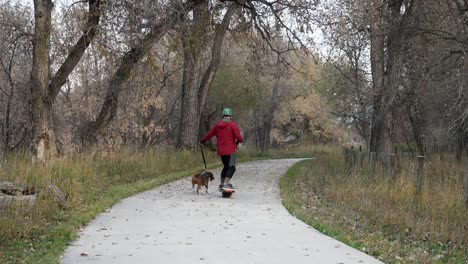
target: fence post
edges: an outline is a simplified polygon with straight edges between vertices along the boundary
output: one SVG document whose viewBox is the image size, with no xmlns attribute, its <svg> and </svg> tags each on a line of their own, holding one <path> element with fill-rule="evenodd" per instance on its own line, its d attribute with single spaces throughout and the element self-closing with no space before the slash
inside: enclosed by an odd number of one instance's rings
<svg viewBox="0 0 468 264">
<path fill-rule="evenodd" d="M 357 150 L 353 148 L 355 147 L 353 145 L 351 148 L 351 154 L 350 152 L 351 158 L 351 169 L 354 169 L 357 165 Z"/>
<path fill-rule="evenodd" d="M 343 157 L 344 155 L 346 169 L 350 168 L 349 167 L 349 161 L 350 163 L 349 158 L 349 151 L 347 147 L 344 147 L 343 150 Z"/>
<path fill-rule="evenodd" d="M 468 209 L 468 163 L 467 161 L 465 167 L 464 184 L 464 201 L 465 209 Z"/>
<path fill-rule="evenodd" d="M 424 163 L 425 157 L 423 156 L 417 156 L 417 164 L 416 191 L 417 195 L 419 195 L 421 194 L 424 182 Z"/>
<path fill-rule="evenodd" d="M 371 152 L 370 155 L 371 174 L 372 178 L 373 177 L 375 176 L 375 172 L 377 160 L 377 153 L 375 152 Z"/>
</svg>

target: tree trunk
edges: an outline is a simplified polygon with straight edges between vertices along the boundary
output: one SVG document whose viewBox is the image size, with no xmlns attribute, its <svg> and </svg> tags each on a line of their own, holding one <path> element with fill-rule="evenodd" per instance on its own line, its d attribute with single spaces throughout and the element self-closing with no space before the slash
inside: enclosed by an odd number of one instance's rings
<svg viewBox="0 0 468 264">
<path fill-rule="evenodd" d="M 397 89 L 396 85 L 400 77 L 399 70 L 401 67 L 403 48 L 405 37 L 403 32 L 405 17 L 411 13 L 412 6 L 406 9 L 404 14 L 401 14 L 401 7 L 403 2 L 400 0 L 382 1 L 378 0 L 371 0 L 371 65 L 373 85 L 373 114 L 371 127 L 370 146 L 371 152 L 384 152 L 388 146 L 386 133 L 388 118 L 388 111 L 394 102 Z"/>
<path fill-rule="evenodd" d="M 199 131 L 202 116 L 205 106 L 207 97 L 220 63 L 222 46 L 225 34 L 229 27 L 230 21 L 233 14 L 237 8 L 237 3 L 230 4 L 221 24 L 217 26 L 211 50 L 212 51 L 211 60 L 199 83 L 196 70 L 200 68 L 200 55 L 206 44 L 206 31 L 200 31 L 200 28 L 208 28 L 209 18 L 208 1 L 203 1 L 203 4 L 194 10 L 194 20 L 192 26 L 188 27 L 189 31 L 182 38 L 184 53 L 184 65 L 183 74 L 181 115 L 179 133 L 177 144 L 177 148 L 193 149 L 196 147 L 199 135 Z"/>
<path fill-rule="evenodd" d="M 7 99 L 5 111 L 5 116 L 3 132 L 3 137 L 4 151 L 5 153 L 10 151 L 11 133 L 11 129 L 10 125 L 11 119 L 11 110 L 15 86 L 12 76 L 13 65 L 13 61 L 15 56 L 16 49 L 16 45 L 14 45 L 11 54 L 9 61 L 8 68 L 1 62 L 7 76 L 10 88 L 7 95 Z"/>
<path fill-rule="evenodd" d="M 281 77 L 281 68 L 282 70 L 279 54 L 278 56 L 274 76 L 274 80 L 272 90 L 271 100 L 270 105 L 267 111 L 269 111 L 265 114 L 264 125 L 264 133 L 262 141 L 263 141 L 262 147 L 261 151 L 264 152 L 268 151 L 271 145 L 271 130 L 272 130 L 274 114 L 278 107 L 279 102 L 279 85 Z"/>
<path fill-rule="evenodd" d="M 4 139 L 4 143 L 3 141 L 4 147 L 4 151 L 5 153 L 9 152 L 10 149 L 9 144 L 10 146 L 11 136 L 11 130 L 10 125 L 11 117 L 10 119 L 11 113 L 11 108 L 13 96 L 14 89 L 14 85 L 12 81 L 10 81 L 10 89 L 9 93 L 7 97 L 7 102 L 5 114 Z"/>
<path fill-rule="evenodd" d="M 371 7 L 371 49 L 370 53 L 371 59 L 371 66 L 373 85 L 373 112 L 370 136 L 370 152 L 378 152 L 383 151 L 383 141 L 385 129 L 385 111 L 382 100 L 382 94 L 384 89 L 385 61 L 385 40 L 383 24 L 383 13 L 381 4 L 379 0 L 372 0 Z"/>
<path fill-rule="evenodd" d="M 49 59 L 51 24 L 51 13 L 53 6 L 52 0 L 34 0 L 35 16 L 35 33 L 33 39 L 33 60 L 30 84 L 31 91 L 33 136 L 34 140 L 33 145 L 33 153 L 35 161 L 44 162 L 50 154 L 51 129 L 52 113 L 52 103 L 48 95 L 49 75 L 50 67 Z"/>
<path fill-rule="evenodd" d="M 181 111 L 180 130 L 176 148 L 193 149 L 196 147 L 198 132 L 199 108 L 198 99 L 198 93 L 196 75 L 197 70 L 199 66 L 198 59 L 199 61 L 199 49 L 193 46 L 187 38 L 191 35 L 185 33 L 182 38 L 184 58 L 184 63 L 182 85 Z M 197 45 L 201 45 L 200 43 L 196 43 Z"/>
<path fill-rule="evenodd" d="M 199 91 L 199 114 L 201 119 L 206 103 L 206 99 L 208 95 L 215 76 L 220 64 L 221 58 L 221 52 L 224 38 L 225 34 L 229 27 L 232 16 L 237 9 L 237 4 L 230 4 L 224 16 L 221 24 L 217 26 L 215 33 L 212 50 L 212 56 L 210 64 L 205 72 L 200 84 Z"/>
<path fill-rule="evenodd" d="M 63 85 L 66 79 L 75 67 L 96 34 L 100 16 L 99 5 L 101 0 L 92 0 L 88 1 L 89 6 L 88 23 L 81 37 L 71 51 L 65 61 L 61 66 L 55 75 L 50 81 L 50 63 L 49 59 L 51 26 L 51 14 L 53 7 L 53 2 L 50 0 L 34 0 L 35 20 L 35 31 L 33 39 L 33 62 L 30 85 L 31 89 L 32 122 L 33 132 L 33 152 L 34 160 L 44 162 L 48 157 L 57 153 L 57 149 L 55 145 L 55 138 L 52 125 L 53 121 L 53 104 Z"/>
<path fill-rule="evenodd" d="M 119 96 L 125 82 L 129 77 L 134 67 L 149 51 L 155 43 L 177 23 L 180 19 L 182 17 L 193 9 L 195 5 L 192 0 L 186 4 L 180 6 L 170 15 L 151 28 L 151 31 L 140 43 L 125 54 L 118 69 L 110 81 L 104 101 L 100 111 L 96 119 L 82 126 L 78 132 L 78 139 L 81 144 L 87 145 L 96 143 L 96 139 L 98 134 L 103 132 L 111 123 L 111 122 L 115 117 L 117 112 Z"/>
</svg>

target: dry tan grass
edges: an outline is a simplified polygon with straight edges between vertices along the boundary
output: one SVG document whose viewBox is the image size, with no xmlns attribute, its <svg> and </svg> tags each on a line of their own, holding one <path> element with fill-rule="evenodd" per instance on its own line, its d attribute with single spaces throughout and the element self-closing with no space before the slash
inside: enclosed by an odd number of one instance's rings
<svg viewBox="0 0 468 264">
<path fill-rule="evenodd" d="M 39 197 L 37 205 L 32 208 L 20 208 L 13 206 L 0 208 L 0 237 L 5 241 L 34 235 L 35 230 L 45 230 L 50 226 L 67 219 L 68 212 L 85 212 L 90 205 L 97 202 L 105 191 L 113 186 L 131 183 L 146 179 L 155 178 L 170 173 L 183 171 L 203 166 L 200 154 L 191 152 L 178 152 L 161 149 L 155 149 L 143 151 L 136 151 L 128 149 L 106 157 L 84 154 L 52 161 L 45 164 L 31 164 L 29 157 L 25 155 L 18 155 L 7 158 L 2 163 L 2 170 L 0 170 L 0 181 L 9 181 L 19 183 L 27 183 L 36 186 L 39 191 Z M 54 200 L 53 196 L 45 192 L 45 187 L 51 184 L 55 185 L 68 195 L 68 209 L 61 208 Z M 217 161 L 213 153 L 207 153 L 209 161 Z"/>
<path fill-rule="evenodd" d="M 298 195 L 292 195 L 291 202 L 286 201 L 307 221 L 311 221 L 322 216 L 324 222 L 341 232 L 345 238 L 359 237 L 360 242 L 364 241 L 368 250 L 374 248 L 369 253 L 383 254 L 385 260 L 394 259 L 391 254 L 403 261 L 420 263 L 435 262 L 434 255 L 444 256 L 446 261 L 456 263 L 468 260 L 467 248 L 468 234 L 468 212 L 464 209 L 463 198 L 463 166 L 452 160 L 440 160 L 438 156 L 428 159 L 425 168 L 425 184 L 421 194 L 417 195 L 414 183 L 416 165 L 412 157 L 405 157 L 398 160 L 398 170 L 393 178 L 387 175 L 385 168 L 378 167 L 374 177 L 366 165 L 362 174 L 355 170 L 350 172 L 346 169 L 344 160 L 339 149 L 333 149 L 317 155 L 318 159 L 307 163 L 290 178 L 292 182 L 281 184 L 284 186 L 293 184 Z M 327 205 L 327 212 L 315 208 Z M 393 242 L 382 243 L 383 237 Z M 369 238 L 382 233 L 381 238 Z M 391 243 L 395 250 L 389 249 Z M 362 234 L 368 232 L 367 236 Z"/>
</svg>

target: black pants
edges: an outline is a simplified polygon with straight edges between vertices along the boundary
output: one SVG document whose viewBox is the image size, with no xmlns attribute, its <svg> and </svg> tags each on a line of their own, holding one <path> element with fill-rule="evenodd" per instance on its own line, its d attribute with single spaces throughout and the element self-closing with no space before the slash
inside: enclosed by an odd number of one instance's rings
<svg viewBox="0 0 468 264">
<path fill-rule="evenodd" d="M 232 178 L 236 170 L 235 164 L 236 162 L 236 158 L 235 154 L 230 154 L 232 155 L 222 156 L 221 155 L 221 159 L 223 164 L 223 169 L 221 173 L 221 179 L 223 183 L 224 181 L 224 179 L 227 178 Z"/>
</svg>

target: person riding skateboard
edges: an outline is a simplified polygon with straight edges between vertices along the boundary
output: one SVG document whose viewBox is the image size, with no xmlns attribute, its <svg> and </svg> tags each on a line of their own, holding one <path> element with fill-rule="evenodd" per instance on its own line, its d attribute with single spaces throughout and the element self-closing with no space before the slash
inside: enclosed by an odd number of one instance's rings
<svg viewBox="0 0 468 264">
<path fill-rule="evenodd" d="M 221 159 L 223 164 L 223 168 L 221 173 L 219 189 L 221 190 L 224 188 L 234 189 L 230 182 L 236 170 L 235 164 L 236 162 L 236 149 L 238 144 L 243 142 L 243 138 L 236 123 L 232 120 L 232 116 L 233 112 L 230 108 L 226 108 L 222 110 L 223 120 L 218 121 L 202 139 L 199 144 L 203 144 L 216 135 L 217 141 L 217 152 Z"/>
</svg>

